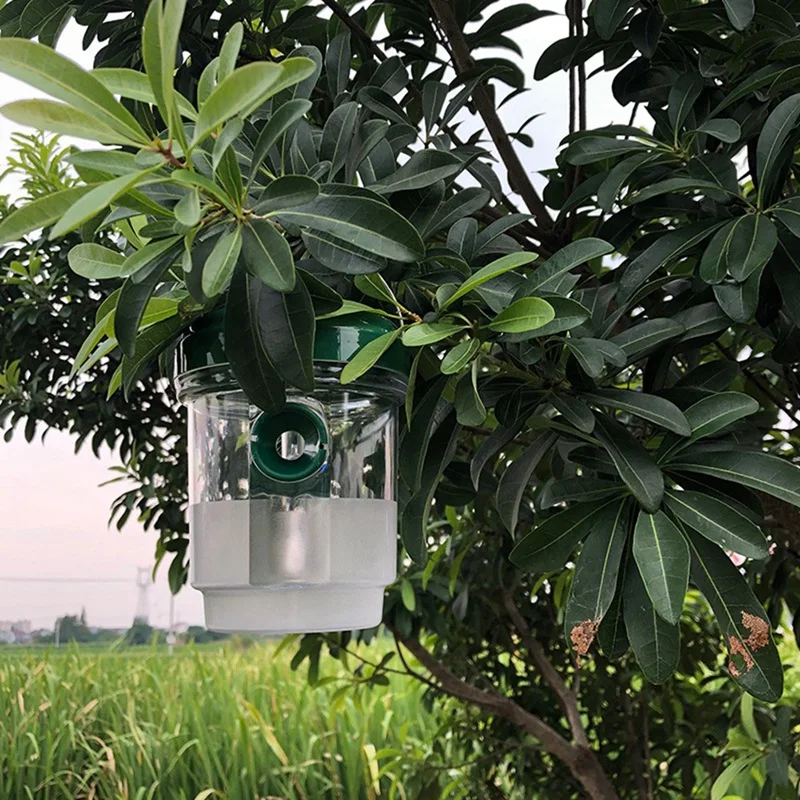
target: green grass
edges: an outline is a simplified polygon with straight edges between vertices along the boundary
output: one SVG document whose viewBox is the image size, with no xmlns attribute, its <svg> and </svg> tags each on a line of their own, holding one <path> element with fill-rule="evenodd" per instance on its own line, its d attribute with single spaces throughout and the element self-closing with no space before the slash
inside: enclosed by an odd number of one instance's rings
<svg viewBox="0 0 800 800">
<path fill-rule="evenodd" d="M 417 682 L 393 675 L 389 685 L 352 691 L 340 688 L 349 680 L 336 662 L 325 658 L 326 670 L 317 687 L 308 686 L 304 674 L 289 669 L 290 653 L 277 653 L 274 644 L 259 644 L 243 650 L 230 646 L 179 649 L 172 658 L 162 650 L 145 648 L 97 650 L 24 651 L 0 650 L 0 799 L 117 798 L 188 800 L 222 797 L 232 800 L 263 798 L 328 798 L 417 797 L 414 776 L 421 771 L 426 749 L 437 737 L 437 721 L 422 705 L 423 688 Z M 380 660 L 381 644 L 373 646 L 371 657 Z M 461 760 L 455 752 L 451 764 Z"/>
</svg>

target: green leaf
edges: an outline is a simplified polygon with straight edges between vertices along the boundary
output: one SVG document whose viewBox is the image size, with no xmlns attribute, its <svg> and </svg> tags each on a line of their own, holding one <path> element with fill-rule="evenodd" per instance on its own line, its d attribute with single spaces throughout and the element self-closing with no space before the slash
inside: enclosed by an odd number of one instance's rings
<svg viewBox="0 0 800 800">
<path fill-rule="evenodd" d="M 312 300 L 317 319 L 340 311 L 344 303 L 343 298 L 333 289 L 313 274 L 301 268 L 307 262 L 301 262 L 297 269 L 298 274 L 306 285 Z"/>
<path fill-rule="evenodd" d="M 598 34 L 602 40 L 607 41 L 613 36 L 630 10 L 635 4 L 634 0 L 596 0 L 592 7 L 594 24 Z"/>
<path fill-rule="evenodd" d="M 648 8 L 635 15 L 631 21 L 628 29 L 630 40 L 643 56 L 648 59 L 652 59 L 656 51 L 663 27 L 665 19 L 664 15 L 660 8 Z"/>
<path fill-rule="evenodd" d="M 244 30 L 242 23 L 237 21 L 226 34 L 220 49 L 218 73 L 218 81 L 222 81 L 235 71 L 237 61 L 243 40 Z"/>
<path fill-rule="evenodd" d="M 312 391 L 314 387 L 313 352 L 316 324 L 312 299 L 304 283 L 299 280 L 292 292 L 279 292 L 266 287 L 261 291 L 259 299 L 259 327 L 261 340 L 269 358 L 275 369 L 288 384 L 304 391 Z"/>
<path fill-rule="evenodd" d="M 636 569 L 629 552 L 624 552 L 620 566 L 615 595 L 597 631 L 597 641 L 604 655 L 614 661 L 618 660 L 628 652 L 630 645 L 627 635 L 624 618 L 624 596 L 628 569 Z"/>
<path fill-rule="evenodd" d="M 197 92 L 197 104 L 200 109 L 203 106 L 217 84 L 217 80 L 219 68 L 219 57 L 217 56 L 210 61 L 203 70 L 198 81 Z"/>
<path fill-rule="evenodd" d="M 745 29 L 749 25 L 753 18 L 755 13 L 755 7 L 754 0 L 723 0 L 723 2 L 728 18 L 735 29 L 740 31 Z"/>
<path fill-rule="evenodd" d="M 0 72 L 16 78 L 96 119 L 106 127 L 115 130 L 132 141 L 144 144 L 149 143 L 149 138 L 131 113 L 120 104 L 109 90 L 93 76 L 68 59 L 46 46 L 23 39 L 3 38 L 0 42 Z"/>
<path fill-rule="evenodd" d="M 711 235 L 720 224 L 706 221 L 681 227 L 657 238 L 655 242 L 648 247 L 627 264 L 619 281 L 618 302 L 625 303 L 632 298 L 637 290 L 659 269 L 677 259 Z"/>
<path fill-rule="evenodd" d="M 90 279 L 97 280 L 126 277 L 130 273 L 125 271 L 123 267 L 126 258 L 119 252 L 94 243 L 83 243 L 74 246 L 68 253 L 68 261 L 71 269 L 77 274 Z"/>
<path fill-rule="evenodd" d="M 549 399 L 555 409 L 571 424 L 583 432 L 589 434 L 593 432 L 595 424 L 595 419 L 594 415 L 589 407 L 579 399 L 567 395 L 559 394 L 553 394 Z"/>
<path fill-rule="evenodd" d="M 507 255 L 493 261 L 476 272 L 465 281 L 455 291 L 441 306 L 442 311 L 464 296 L 496 277 L 519 267 L 530 263 L 536 259 L 538 255 L 531 253 L 516 253 Z"/>
<path fill-rule="evenodd" d="M 219 237 L 202 269 L 202 290 L 205 296 L 211 298 L 222 292 L 232 275 L 242 249 L 242 226 L 236 225 L 233 229 L 228 231 Z"/>
<path fill-rule="evenodd" d="M 325 65 L 330 95 L 334 99 L 346 90 L 349 79 L 351 60 L 350 31 L 344 31 L 333 38 L 328 45 L 325 55 Z"/>
<path fill-rule="evenodd" d="M 191 318 L 186 318 L 180 315 L 174 315 L 169 318 L 153 324 L 136 336 L 132 351 L 124 356 L 121 365 L 121 382 L 126 400 L 131 390 L 149 364 L 153 362 L 179 335 L 191 323 Z"/>
<path fill-rule="evenodd" d="M 539 572 L 556 571 L 563 568 L 577 544 L 585 538 L 593 530 L 599 515 L 617 501 L 610 500 L 603 503 L 582 503 L 547 518 L 522 538 L 510 553 L 509 558 L 514 565 Z"/>
<path fill-rule="evenodd" d="M 266 413 L 277 410 L 285 403 L 285 387 L 283 381 L 274 369 L 261 339 L 260 324 L 262 317 L 261 298 L 268 290 L 262 282 L 249 276 L 243 270 L 237 270 L 234 274 L 227 296 L 224 334 L 226 355 L 239 384 L 249 399 Z"/>
<path fill-rule="evenodd" d="M 627 571 L 624 593 L 624 618 L 627 635 L 638 663 L 648 680 L 653 683 L 660 684 L 667 680 L 677 668 L 680 654 L 680 635 L 678 626 L 669 624 L 656 611 L 651 601 L 639 572 L 635 565 L 631 564 Z"/>
<path fill-rule="evenodd" d="M 537 268 L 519 287 L 514 296 L 515 300 L 535 293 L 552 284 L 579 265 L 600 257 L 614 251 L 614 246 L 603 240 L 595 238 L 585 238 L 569 244 L 554 254 L 542 265 Z"/>
<path fill-rule="evenodd" d="M 725 553 L 716 545 L 689 530 L 688 537 L 692 558 L 691 574 L 692 582 L 703 594 L 711 605 L 731 654 L 728 669 L 743 689 L 758 699 L 771 703 L 780 699 L 783 689 L 783 670 L 778 652 L 770 633 L 770 626 L 766 614 L 744 578 Z"/>
<path fill-rule="evenodd" d="M 369 342 L 357 352 L 345 366 L 340 377 L 341 383 L 346 384 L 352 382 L 371 369 L 397 339 L 401 332 L 400 328 L 377 337 Z"/>
<path fill-rule="evenodd" d="M 679 76 L 670 90 L 668 101 L 668 117 L 673 131 L 679 131 L 692 109 L 704 88 L 704 81 L 700 74 L 693 72 L 688 72 Z"/>
<path fill-rule="evenodd" d="M 240 135 L 243 128 L 243 119 L 235 117 L 228 121 L 214 143 L 212 154 L 212 169 L 214 173 L 218 173 L 221 163 L 228 150 Z M 234 192 L 235 197 L 240 192 Z"/>
<path fill-rule="evenodd" d="M 721 190 L 719 183 L 701 180 L 694 177 L 669 178 L 647 186 L 626 197 L 626 201 L 630 205 L 644 202 L 663 195 L 684 192 L 699 192 L 706 195 L 718 195 Z M 733 196 L 739 196 L 735 193 L 728 192 Z"/>
<path fill-rule="evenodd" d="M 367 296 L 397 307 L 397 300 L 393 292 L 383 277 L 379 274 L 357 275 L 353 282 L 356 288 Z"/>
<path fill-rule="evenodd" d="M 659 450 L 660 460 L 665 460 L 698 439 L 716 434 L 735 422 L 758 411 L 759 405 L 757 401 L 748 395 L 737 392 L 723 392 L 715 391 L 715 393 L 696 402 L 684 412 L 692 431 L 689 439 L 679 439 L 667 436 Z"/>
<path fill-rule="evenodd" d="M 167 267 L 163 265 L 161 269 L 152 271 L 145 280 L 139 283 L 134 283 L 131 278 L 126 279 L 121 289 L 114 317 L 114 334 L 124 355 L 130 358 L 134 358 L 137 350 L 137 337 L 147 305 L 161 280 Z M 123 389 L 125 386 L 123 369 Z"/>
<path fill-rule="evenodd" d="M 469 337 L 461 342 L 448 351 L 442 360 L 440 368 L 441 372 L 446 375 L 457 374 L 469 364 L 479 351 L 481 347 L 481 343 L 479 339 Z"/>
<path fill-rule="evenodd" d="M 0 113 L 10 121 L 18 125 L 107 144 L 121 144 L 138 146 L 130 136 L 122 134 L 100 122 L 97 118 L 59 102 L 43 99 L 41 100 L 23 100 L 10 103 L 0 108 Z"/>
<path fill-rule="evenodd" d="M 435 424 L 441 419 L 437 417 L 437 411 L 445 388 L 448 384 L 448 379 L 443 377 L 431 385 L 417 404 L 413 414 L 411 423 L 400 445 L 399 462 L 399 470 L 401 475 L 413 491 L 419 490 L 423 466 Z"/>
<path fill-rule="evenodd" d="M 594 434 L 603 444 L 623 480 L 645 510 L 652 513 L 656 511 L 660 505 L 664 489 L 663 474 L 647 452 L 622 425 L 601 414 L 597 419 Z"/>
<path fill-rule="evenodd" d="M 358 104 L 354 102 L 346 102 L 335 108 L 330 114 L 325 122 L 320 143 L 320 158 L 330 161 L 329 180 L 334 180 L 344 166 L 348 156 L 355 134 L 358 117 Z"/>
<path fill-rule="evenodd" d="M 68 208 L 51 230 L 49 238 L 52 240 L 61 237 L 75 229 L 107 207 L 115 200 L 123 195 L 146 179 L 157 167 L 135 173 L 123 175 L 101 184 L 97 185 L 81 196 Z"/>
<path fill-rule="evenodd" d="M 553 295 L 547 295 L 546 302 L 553 308 L 554 318 L 537 330 L 537 336 L 549 336 L 577 328 L 589 319 L 591 312 L 577 301 L 570 298 Z"/>
<path fill-rule="evenodd" d="M 712 284 L 720 283 L 726 277 L 728 268 L 729 249 L 740 217 L 729 222 L 716 232 L 707 246 L 700 261 L 699 268 L 699 275 L 706 282 Z"/>
<path fill-rule="evenodd" d="M 795 94 L 778 104 L 769 116 L 764 124 L 758 139 L 756 149 L 756 170 L 758 178 L 758 199 L 760 207 L 764 198 L 766 189 L 773 186 L 777 178 L 776 170 L 778 169 L 783 150 L 795 125 L 800 117 L 800 94 Z M 752 0 L 739 0 L 739 2 L 748 2 L 752 4 Z"/>
<path fill-rule="evenodd" d="M 657 613 L 669 623 L 675 624 L 679 621 L 688 584 L 690 559 L 688 546 L 680 531 L 665 513 L 659 510 L 654 514 L 639 512 L 634 532 L 632 552 L 648 594 Z"/>
<path fill-rule="evenodd" d="M 417 232 L 404 217 L 382 203 L 361 196 L 341 196 L 321 195 L 303 206 L 279 211 L 281 220 L 317 231 L 330 234 L 354 246 L 383 257 L 404 262 L 416 261 L 424 256 L 425 248 Z"/>
<path fill-rule="evenodd" d="M 619 482 L 607 480 L 579 477 L 556 480 L 545 485 L 539 495 L 539 503 L 542 508 L 548 508 L 564 502 L 584 502 L 603 499 L 622 494 L 625 488 Z"/>
<path fill-rule="evenodd" d="M 251 219 L 242 228 L 242 259 L 247 270 L 269 287 L 280 292 L 292 291 L 295 287 L 296 277 L 294 259 L 289 244 L 281 233 L 267 220 Z"/>
<path fill-rule="evenodd" d="M 301 57 L 284 59 L 281 63 L 265 62 L 256 62 L 248 64 L 236 70 L 219 84 L 211 93 L 203 105 L 198 116 L 192 146 L 200 142 L 225 121 L 234 116 L 247 116 L 271 97 L 286 88 L 300 82 L 311 75 L 316 69 L 312 60 Z"/>
<path fill-rule="evenodd" d="M 665 498 L 668 509 L 686 525 L 711 541 L 723 547 L 747 558 L 757 559 L 766 558 L 769 553 L 769 546 L 760 528 L 735 508 L 722 500 L 704 493 L 692 491 L 669 492 Z"/>
<path fill-rule="evenodd" d="M 20 206 L 3 218 L 0 222 L 0 245 L 21 240 L 23 236 L 35 231 L 46 227 L 55 222 L 78 200 L 92 189 L 91 186 L 79 186 L 62 190 L 49 194 Z"/>
<path fill-rule="evenodd" d="M 696 131 L 708 134 L 726 143 L 736 143 L 741 137 L 742 133 L 739 123 L 732 119 L 726 118 L 719 118 L 706 121 Z"/>
<path fill-rule="evenodd" d="M 564 615 L 565 631 L 573 650 L 578 657 L 585 656 L 600 624 L 611 606 L 616 592 L 620 567 L 627 537 L 629 512 L 626 500 L 618 501 L 606 508 L 596 521 L 592 531 L 582 546 L 576 565 Z"/>
<path fill-rule="evenodd" d="M 586 393 L 581 396 L 590 402 L 630 413 L 652 422 L 666 429 L 687 437 L 691 434 L 690 424 L 679 408 L 669 401 L 657 396 L 634 391 L 618 389 L 599 389 L 592 393 Z"/>
<path fill-rule="evenodd" d="M 199 173 L 193 172 L 186 170 L 176 170 L 170 176 L 170 181 L 174 182 L 183 187 L 193 187 L 208 195 L 229 210 L 235 211 L 231 200 L 220 186 Z"/>
<path fill-rule="evenodd" d="M 570 164 L 578 166 L 586 165 L 635 152 L 651 151 L 649 146 L 635 140 L 610 138 L 588 135 L 577 139 L 570 144 L 563 153 L 563 158 Z"/>
<path fill-rule="evenodd" d="M 666 318 L 656 318 L 639 323 L 612 337 L 609 341 L 624 351 L 628 361 L 632 362 L 660 347 L 664 344 L 681 336 L 685 330 L 684 326 Z"/>
<path fill-rule="evenodd" d="M 734 280 L 743 281 L 769 260 L 777 244 L 777 230 L 773 222 L 766 215 L 758 214 L 756 215 L 745 215 L 736 219 L 733 224 L 727 249 L 727 267 Z"/>
<path fill-rule="evenodd" d="M 415 152 L 399 169 L 379 182 L 370 185 L 370 189 L 382 195 L 386 195 L 401 191 L 416 190 L 428 187 L 440 180 L 452 177 L 464 168 L 464 162 L 453 154 L 445 151 L 429 149 Z"/>
<path fill-rule="evenodd" d="M 430 80 L 425 80 L 422 84 L 422 101 L 423 115 L 426 125 L 426 130 L 430 133 L 439 122 L 440 116 L 449 91 L 447 84 L 438 81 Z"/>
<path fill-rule="evenodd" d="M 439 322 L 441 323 L 418 323 L 405 329 L 402 336 L 403 344 L 408 347 L 419 347 L 441 341 L 468 328 L 467 324 L 457 323 Z"/>
<path fill-rule="evenodd" d="M 97 150 L 95 151 L 81 151 L 75 152 L 66 157 L 66 161 L 74 166 L 107 173 L 114 176 L 118 176 L 140 171 L 141 167 L 136 162 L 134 154 L 116 150 Z"/>
<path fill-rule="evenodd" d="M 416 600 L 414 590 L 412 584 L 406 579 L 401 580 L 401 596 L 403 604 L 408 611 L 414 612 L 416 605 Z"/>
<path fill-rule="evenodd" d="M 547 301 L 533 297 L 524 297 L 514 302 L 496 316 L 487 326 L 490 330 L 502 333 L 523 333 L 541 328 L 554 319 L 555 313 L 553 308 Z"/>
<path fill-rule="evenodd" d="M 533 443 L 527 446 L 523 453 L 508 466 L 501 477 L 497 488 L 496 501 L 497 510 L 501 520 L 507 529 L 512 533 L 516 530 L 520 506 L 525 492 L 530 482 L 532 474 L 541 460 L 555 442 L 556 438 L 552 432 L 542 431 L 536 437 Z M 524 563 L 513 556 L 518 550 L 522 542 L 512 553 L 512 560 L 521 567 Z M 525 564 L 530 565 L 531 561 L 526 559 Z"/>
<path fill-rule="evenodd" d="M 455 405 L 457 420 L 461 425 L 470 426 L 479 426 L 484 422 L 487 413 L 486 408 L 480 396 L 477 385 L 478 361 L 474 361 L 470 372 L 461 379 L 457 385 L 455 396 Z"/>
<path fill-rule="evenodd" d="M 126 68 L 105 67 L 92 70 L 90 74 L 98 80 L 113 94 L 155 106 L 156 100 L 151 85 L 145 73 Z M 178 110 L 185 118 L 195 121 L 197 117 L 197 112 L 188 100 L 182 95 L 175 91 L 175 99 Z"/>
<path fill-rule="evenodd" d="M 285 175 L 273 181 L 265 188 L 253 210 L 257 214 L 263 215 L 272 213 L 285 209 L 301 206 L 314 200 L 319 195 L 320 187 L 317 181 L 307 176 L 297 175 Z"/>
<path fill-rule="evenodd" d="M 766 493 L 800 508 L 800 469 L 789 461 L 763 452 L 730 450 L 728 451 L 687 451 L 670 464 L 670 468 L 703 474 L 740 484 Z"/>
<path fill-rule="evenodd" d="M 775 217 L 786 226 L 786 227 L 795 237 L 800 237 L 800 197 L 794 197 L 788 199 L 773 207 L 772 212 Z"/>
<path fill-rule="evenodd" d="M 567 346 L 572 354 L 586 374 L 593 378 L 598 378 L 603 372 L 605 368 L 605 362 L 601 352 L 589 342 L 583 339 L 570 338 L 567 342 Z"/>
<path fill-rule="evenodd" d="M 195 189 L 189 191 L 175 206 L 173 211 L 178 222 L 185 226 L 190 228 L 195 226 L 200 221 L 201 215 L 201 210 L 199 192 Z"/>
<path fill-rule="evenodd" d="M 716 778 L 711 788 L 710 800 L 725 800 L 726 796 L 730 797 L 728 791 L 733 782 L 746 770 L 750 770 L 754 765 L 762 756 L 760 752 L 755 753 L 746 753 L 733 760 Z"/>
<path fill-rule="evenodd" d="M 256 177 L 261 165 L 271 149 L 276 143 L 291 127 L 295 123 L 305 115 L 311 108 L 311 102 L 305 99 L 294 99 L 284 103 L 271 115 L 258 136 L 251 160 L 249 178 L 247 184 L 248 189 Z"/>
<path fill-rule="evenodd" d="M 403 510 L 401 521 L 401 533 L 404 546 L 412 559 L 419 564 L 424 563 L 427 557 L 426 537 L 427 533 L 427 523 L 436 489 L 442 472 L 453 456 L 457 444 L 460 427 L 451 413 L 442 423 L 433 435 L 420 476 L 420 486 Z"/>
</svg>

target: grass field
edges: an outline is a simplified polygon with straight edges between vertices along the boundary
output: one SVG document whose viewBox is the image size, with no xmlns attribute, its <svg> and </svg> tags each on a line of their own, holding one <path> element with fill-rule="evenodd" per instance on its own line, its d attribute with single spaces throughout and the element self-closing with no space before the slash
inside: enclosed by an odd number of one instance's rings
<svg viewBox="0 0 800 800">
<path fill-rule="evenodd" d="M 425 749 L 437 736 L 437 720 L 423 707 L 421 685 L 394 675 L 388 685 L 354 691 L 342 689 L 346 674 L 329 658 L 319 686 L 309 687 L 303 675 L 290 670 L 291 653 L 277 653 L 274 644 L 258 644 L 242 650 L 229 645 L 210 648 L 181 648 L 171 657 L 164 650 L 146 649 L 27 651 L 0 650 L 0 799 L 59 798 L 206 800 L 210 798 L 327 798 L 418 797 Z M 439 782 L 449 797 L 461 797 L 457 771 L 448 771 Z M 373 645 L 372 656 L 379 660 L 381 644 Z M 449 763 L 460 762 L 458 752 Z"/>
</svg>

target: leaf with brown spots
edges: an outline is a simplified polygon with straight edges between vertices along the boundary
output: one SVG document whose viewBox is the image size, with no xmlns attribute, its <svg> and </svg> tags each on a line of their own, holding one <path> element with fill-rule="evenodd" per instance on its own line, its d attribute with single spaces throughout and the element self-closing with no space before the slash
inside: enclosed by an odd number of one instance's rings
<svg viewBox="0 0 800 800">
<path fill-rule="evenodd" d="M 728 667 L 730 673 L 746 692 L 766 702 L 776 702 L 783 692 L 783 672 L 778 652 L 770 634 L 766 613 L 741 574 L 722 549 L 692 531 L 686 531 L 692 556 L 691 581 L 704 595 L 712 607 L 730 652 Z"/>
<path fill-rule="evenodd" d="M 576 566 L 565 611 L 566 634 L 577 656 L 585 656 L 588 652 L 601 621 L 612 604 L 617 586 L 619 569 L 627 535 L 630 504 L 627 500 L 614 502 L 596 515 L 593 529 L 582 547 Z"/>
</svg>

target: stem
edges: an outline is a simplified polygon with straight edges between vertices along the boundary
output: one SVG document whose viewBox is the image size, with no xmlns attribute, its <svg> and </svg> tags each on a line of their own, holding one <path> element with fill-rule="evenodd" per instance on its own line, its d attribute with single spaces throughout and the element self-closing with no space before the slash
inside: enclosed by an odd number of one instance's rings
<svg viewBox="0 0 800 800">
<path fill-rule="evenodd" d="M 507 170 L 509 182 L 513 190 L 521 196 L 545 235 L 552 236 L 553 222 L 547 209 L 534 187 L 516 152 L 499 116 L 491 96 L 485 85 L 479 83 L 473 94 L 475 105 L 488 131 Z M 462 74 L 474 68 L 475 64 L 472 58 L 469 47 L 458 24 L 449 0 L 430 0 L 432 9 L 441 26 L 453 56 L 454 65 L 458 74 Z"/>
</svg>

